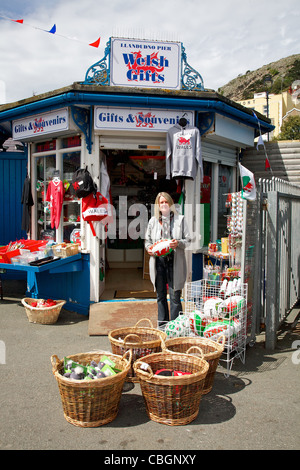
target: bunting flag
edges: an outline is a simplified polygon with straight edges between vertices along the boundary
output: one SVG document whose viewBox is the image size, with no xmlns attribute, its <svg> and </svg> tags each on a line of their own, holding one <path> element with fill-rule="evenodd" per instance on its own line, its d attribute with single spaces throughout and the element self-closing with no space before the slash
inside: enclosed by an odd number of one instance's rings
<svg viewBox="0 0 300 470">
<path fill-rule="evenodd" d="M 253 110 L 253 115 L 254 115 L 258 122 L 258 126 L 260 135 L 256 147 L 259 152 L 259 146 L 263 146 L 265 155 L 265 171 L 269 170 L 272 172 L 271 166 L 268 158 L 264 140 L 263 139 L 262 137 L 260 123 L 258 118 L 254 111 Z"/>
<path fill-rule="evenodd" d="M 52 34 L 55 34 L 56 32 L 56 24 L 54 24 L 52 28 L 48 31 L 45 31 L 50 33 Z"/>
<path fill-rule="evenodd" d="M 250 201 L 254 201 L 256 198 L 256 186 L 254 177 L 253 173 L 239 163 L 239 167 L 242 184 L 242 188 L 241 195 L 242 198 Z"/>
<path fill-rule="evenodd" d="M 100 37 L 94 42 L 89 44 L 89 46 L 91 46 L 97 48 L 99 47 L 100 41 Z"/>
<path fill-rule="evenodd" d="M 265 164 L 265 171 L 269 170 L 272 171 L 270 163 L 268 158 L 266 155 Z"/>
<path fill-rule="evenodd" d="M 264 146 L 264 141 L 261 135 L 260 135 L 258 140 L 256 148 L 257 148 L 258 151 L 259 149 L 259 147 L 260 145 L 264 147 L 265 145 Z"/>
<path fill-rule="evenodd" d="M 32 28 L 40 30 L 47 33 L 62 37 L 66 39 L 72 40 L 84 43 L 86 42 L 82 41 L 81 41 L 76 38 L 65 36 L 57 33 L 57 31 L 56 24 L 54 24 L 50 30 L 46 30 L 42 28 L 31 25 L 27 23 L 26 22 L 25 24 L 23 19 L 13 19 L 0 15 L 0 18 L 28 26 Z M 100 44 L 100 37 L 95 41 L 88 44 L 88 45 L 93 47 L 98 48 Z"/>
</svg>

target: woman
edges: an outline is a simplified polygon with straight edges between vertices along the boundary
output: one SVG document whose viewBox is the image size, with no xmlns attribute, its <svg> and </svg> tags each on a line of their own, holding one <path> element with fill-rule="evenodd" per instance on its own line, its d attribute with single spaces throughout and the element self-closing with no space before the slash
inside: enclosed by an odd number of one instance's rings
<svg viewBox="0 0 300 470">
<path fill-rule="evenodd" d="M 169 194 L 161 191 L 156 197 L 154 211 L 154 215 L 149 221 L 145 237 L 145 247 L 150 255 L 149 268 L 150 274 L 150 278 L 157 293 L 158 313 L 158 321 L 159 325 L 176 318 L 182 310 L 181 299 L 181 291 L 185 284 L 187 272 L 185 254 L 184 250 L 189 244 L 191 240 L 189 232 L 184 216 L 177 214 L 173 200 Z M 164 257 L 157 257 L 152 254 L 151 245 L 162 239 L 171 239 L 170 247 L 174 250 L 170 254 Z M 170 308 L 170 319 L 167 300 L 167 284 L 169 288 Z"/>
</svg>

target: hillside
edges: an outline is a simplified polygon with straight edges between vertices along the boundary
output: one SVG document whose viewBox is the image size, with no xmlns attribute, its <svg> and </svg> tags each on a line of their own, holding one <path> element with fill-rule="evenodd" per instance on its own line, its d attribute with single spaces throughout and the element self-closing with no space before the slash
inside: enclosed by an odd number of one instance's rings
<svg viewBox="0 0 300 470">
<path fill-rule="evenodd" d="M 217 90 L 219 93 L 226 97 L 235 101 L 239 101 L 253 98 L 254 93 L 266 91 L 266 84 L 264 80 L 267 75 L 271 75 L 273 83 L 268 89 L 269 92 L 277 94 L 289 89 L 294 80 L 300 80 L 300 54 L 295 54 L 271 63 L 260 68 L 254 71 L 248 71 L 243 75 L 239 76 Z"/>
</svg>

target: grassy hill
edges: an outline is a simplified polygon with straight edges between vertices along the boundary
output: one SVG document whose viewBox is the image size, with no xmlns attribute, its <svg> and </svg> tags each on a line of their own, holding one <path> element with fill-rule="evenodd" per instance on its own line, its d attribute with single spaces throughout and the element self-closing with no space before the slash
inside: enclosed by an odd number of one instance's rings
<svg viewBox="0 0 300 470">
<path fill-rule="evenodd" d="M 260 68 L 254 71 L 247 71 L 244 75 L 240 75 L 236 78 L 232 80 L 227 84 L 219 88 L 218 92 L 226 97 L 235 101 L 239 101 L 253 98 L 254 93 L 266 91 L 267 85 L 264 78 L 269 75 L 271 76 L 273 82 L 271 87 L 267 87 L 270 93 L 278 94 L 289 89 L 292 83 L 296 80 L 300 80 L 300 54 L 295 54 L 271 63 Z"/>
</svg>

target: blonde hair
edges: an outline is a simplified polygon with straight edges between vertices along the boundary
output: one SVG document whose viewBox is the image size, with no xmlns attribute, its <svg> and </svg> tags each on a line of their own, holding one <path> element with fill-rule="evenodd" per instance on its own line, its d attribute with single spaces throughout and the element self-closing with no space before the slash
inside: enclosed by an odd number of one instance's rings
<svg viewBox="0 0 300 470">
<path fill-rule="evenodd" d="M 171 211 L 175 214 L 176 214 L 176 210 L 174 202 L 172 198 L 168 193 L 164 192 L 159 192 L 161 193 L 158 193 L 155 200 L 154 211 L 154 216 L 158 219 L 159 219 L 161 215 L 159 207 L 159 201 L 160 197 L 164 197 L 167 201 Z"/>
</svg>

